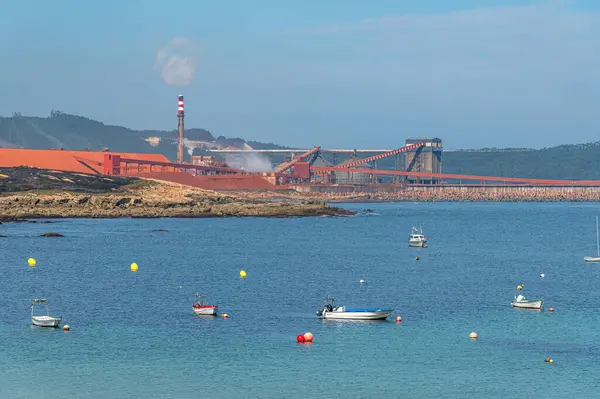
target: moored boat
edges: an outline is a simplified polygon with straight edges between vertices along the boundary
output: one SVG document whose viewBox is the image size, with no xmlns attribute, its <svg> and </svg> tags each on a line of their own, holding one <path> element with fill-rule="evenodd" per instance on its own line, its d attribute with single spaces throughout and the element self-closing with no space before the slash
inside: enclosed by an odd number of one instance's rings
<svg viewBox="0 0 600 399">
<path fill-rule="evenodd" d="M 428 238 L 424 235 L 421 227 L 420 226 L 418 230 L 414 225 L 412 228 L 411 234 L 409 236 L 409 246 L 412 247 L 425 247 Z"/>
<path fill-rule="evenodd" d="M 317 316 L 323 319 L 352 320 L 380 320 L 385 319 L 393 312 L 393 308 L 348 308 L 345 306 L 335 306 L 333 298 L 328 297 L 324 302 L 324 307 L 316 312 Z"/>
<path fill-rule="evenodd" d="M 526 300 L 526 299 L 523 295 L 519 294 L 511 303 L 512 306 L 517 308 L 530 309 L 540 310 L 543 306 L 544 301 L 542 299 L 536 300 Z"/>
<path fill-rule="evenodd" d="M 49 314 L 48 303 L 46 299 L 34 299 L 31 308 L 32 314 L 31 316 L 32 320 L 32 324 L 39 327 L 52 327 L 54 328 L 59 326 L 62 319 L 62 317 L 51 317 Z M 45 305 L 46 315 L 34 316 L 35 305 Z"/>
<path fill-rule="evenodd" d="M 196 315 L 216 315 L 218 311 L 218 305 L 213 305 L 207 304 L 205 301 L 207 297 L 205 296 L 201 296 L 196 293 L 195 296 L 197 299 L 196 303 L 192 303 L 192 309 Z"/>
<path fill-rule="evenodd" d="M 584 261 L 587 262 L 600 262 L 600 245 L 598 229 L 598 217 L 596 217 L 596 234 L 597 252 L 597 256 L 595 257 L 584 257 Z"/>
</svg>

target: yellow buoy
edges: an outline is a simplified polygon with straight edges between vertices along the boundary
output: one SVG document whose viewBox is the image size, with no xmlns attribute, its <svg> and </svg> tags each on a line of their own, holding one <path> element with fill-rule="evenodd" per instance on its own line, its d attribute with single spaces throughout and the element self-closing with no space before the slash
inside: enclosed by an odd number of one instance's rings
<svg viewBox="0 0 600 399">
<path fill-rule="evenodd" d="M 472 332 L 469 334 L 469 338 L 473 339 L 477 339 L 478 338 L 478 334 L 476 332 Z"/>
<path fill-rule="evenodd" d="M 130 266 L 130 270 L 133 272 L 137 272 L 138 271 L 138 267 L 137 263 L 132 263 Z"/>
<path fill-rule="evenodd" d="M 523 288 L 523 286 L 522 285 L 518 285 L 517 288 L 517 290 L 522 290 Z"/>
<path fill-rule="evenodd" d="M 247 274 L 244 270 L 240 270 L 240 278 L 244 278 L 248 275 Z"/>
<path fill-rule="evenodd" d="M 69 331 L 70 330 L 70 326 L 67 324 L 63 326 L 63 330 L 65 331 Z"/>
<path fill-rule="evenodd" d="M 36 260 L 33 258 L 29 258 L 28 261 L 28 266 L 33 267 L 35 267 L 37 264 Z"/>
</svg>

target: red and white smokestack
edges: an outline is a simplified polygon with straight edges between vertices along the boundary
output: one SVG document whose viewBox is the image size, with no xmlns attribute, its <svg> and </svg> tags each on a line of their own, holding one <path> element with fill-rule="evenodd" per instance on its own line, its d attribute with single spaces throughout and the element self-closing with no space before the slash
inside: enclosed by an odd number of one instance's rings
<svg viewBox="0 0 600 399">
<path fill-rule="evenodd" d="M 178 95 L 178 115 L 177 113 L 178 120 L 178 138 L 177 145 L 178 143 L 177 156 L 177 163 L 184 163 L 184 110 L 183 95 Z"/>
<path fill-rule="evenodd" d="M 183 115 L 184 115 L 184 106 L 183 95 L 179 95 L 178 98 L 178 116 Z"/>
</svg>

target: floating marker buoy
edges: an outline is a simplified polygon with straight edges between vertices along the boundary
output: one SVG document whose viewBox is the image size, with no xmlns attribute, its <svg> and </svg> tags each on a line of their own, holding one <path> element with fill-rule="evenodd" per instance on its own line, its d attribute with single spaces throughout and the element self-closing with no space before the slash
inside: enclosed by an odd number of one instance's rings
<svg viewBox="0 0 600 399">
<path fill-rule="evenodd" d="M 33 258 L 29 258 L 28 261 L 28 266 L 33 267 L 35 267 L 37 264 L 36 260 Z"/>
<path fill-rule="evenodd" d="M 477 339 L 478 338 L 478 334 L 476 332 L 472 332 L 469 334 L 469 338 L 473 339 Z"/>
<path fill-rule="evenodd" d="M 70 330 L 70 326 L 67 324 L 63 326 L 63 331 L 68 331 Z"/>
<path fill-rule="evenodd" d="M 304 335 L 302 334 L 298 334 L 296 338 L 298 343 L 303 343 L 305 342 Z"/>
<path fill-rule="evenodd" d="M 359 282 L 360 284 L 364 284 L 365 282 L 366 281 L 361 279 Z"/>
<path fill-rule="evenodd" d="M 553 363 L 553 359 L 549 358 L 546 358 L 545 361 L 547 363 Z"/>
<path fill-rule="evenodd" d="M 303 336 L 305 342 L 312 342 L 314 337 L 313 338 L 313 334 L 309 332 L 306 332 Z"/>
<path fill-rule="evenodd" d="M 247 274 L 244 270 L 240 270 L 240 274 L 239 272 L 240 278 L 244 278 L 248 275 Z"/>
<path fill-rule="evenodd" d="M 545 275 L 543 272 L 541 275 L 540 273 L 540 278 L 544 278 L 545 276 Z"/>
<path fill-rule="evenodd" d="M 220 317 L 224 318 L 228 318 L 228 314 L 225 313 L 220 315 L 222 316 Z"/>
<path fill-rule="evenodd" d="M 401 316 L 397 316 L 396 318 L 396 322 L 401 322 L 402 321 L 402 317 Z"/>
<path fill-rule="evenodd" d="M 132 263 L 130 266 L 130 270 L 133 272 L 137 272 L 139 267 L 138 267 L 137 263 Z"/>
<path fill-rule="evenodd" d="M 550 307 L 552 308 L 549 308 L 550 313 L 551 312 L 554 312 L 554 308 Z"/>
<path fill-rule="evenodd" d="M 419 257 L 417 256 L 416 255 L 415 260 L 419 260 Z"/>
</svg>

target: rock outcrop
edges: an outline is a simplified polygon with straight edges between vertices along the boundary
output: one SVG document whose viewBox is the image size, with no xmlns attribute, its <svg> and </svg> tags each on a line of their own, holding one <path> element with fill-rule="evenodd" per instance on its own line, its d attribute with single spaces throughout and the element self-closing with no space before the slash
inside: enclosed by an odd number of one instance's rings
<svg viewBox="0 0 600 399">
<path fill-rule="evenodd" d="M 148 218 L 173 217 L 266 217 L 327 216 L 338 216 L 354 214 L 353 212 L 340 208 L 328 206 L 325 202 L 306 199 L 299 199 L 292 201 L 274 201 L 243 198 L 168 182 L 145 179 L 136 179 L 117 188 L 112 187 L 110 191 L 89 193 L 75 191 L 67 192 L 58 190 L 46 191 L 36 191 L 6 192 L 0 196 L 0 218 L 5 221 L 32 218 L 107 218 L 130 217 Z"/>
</svg>

